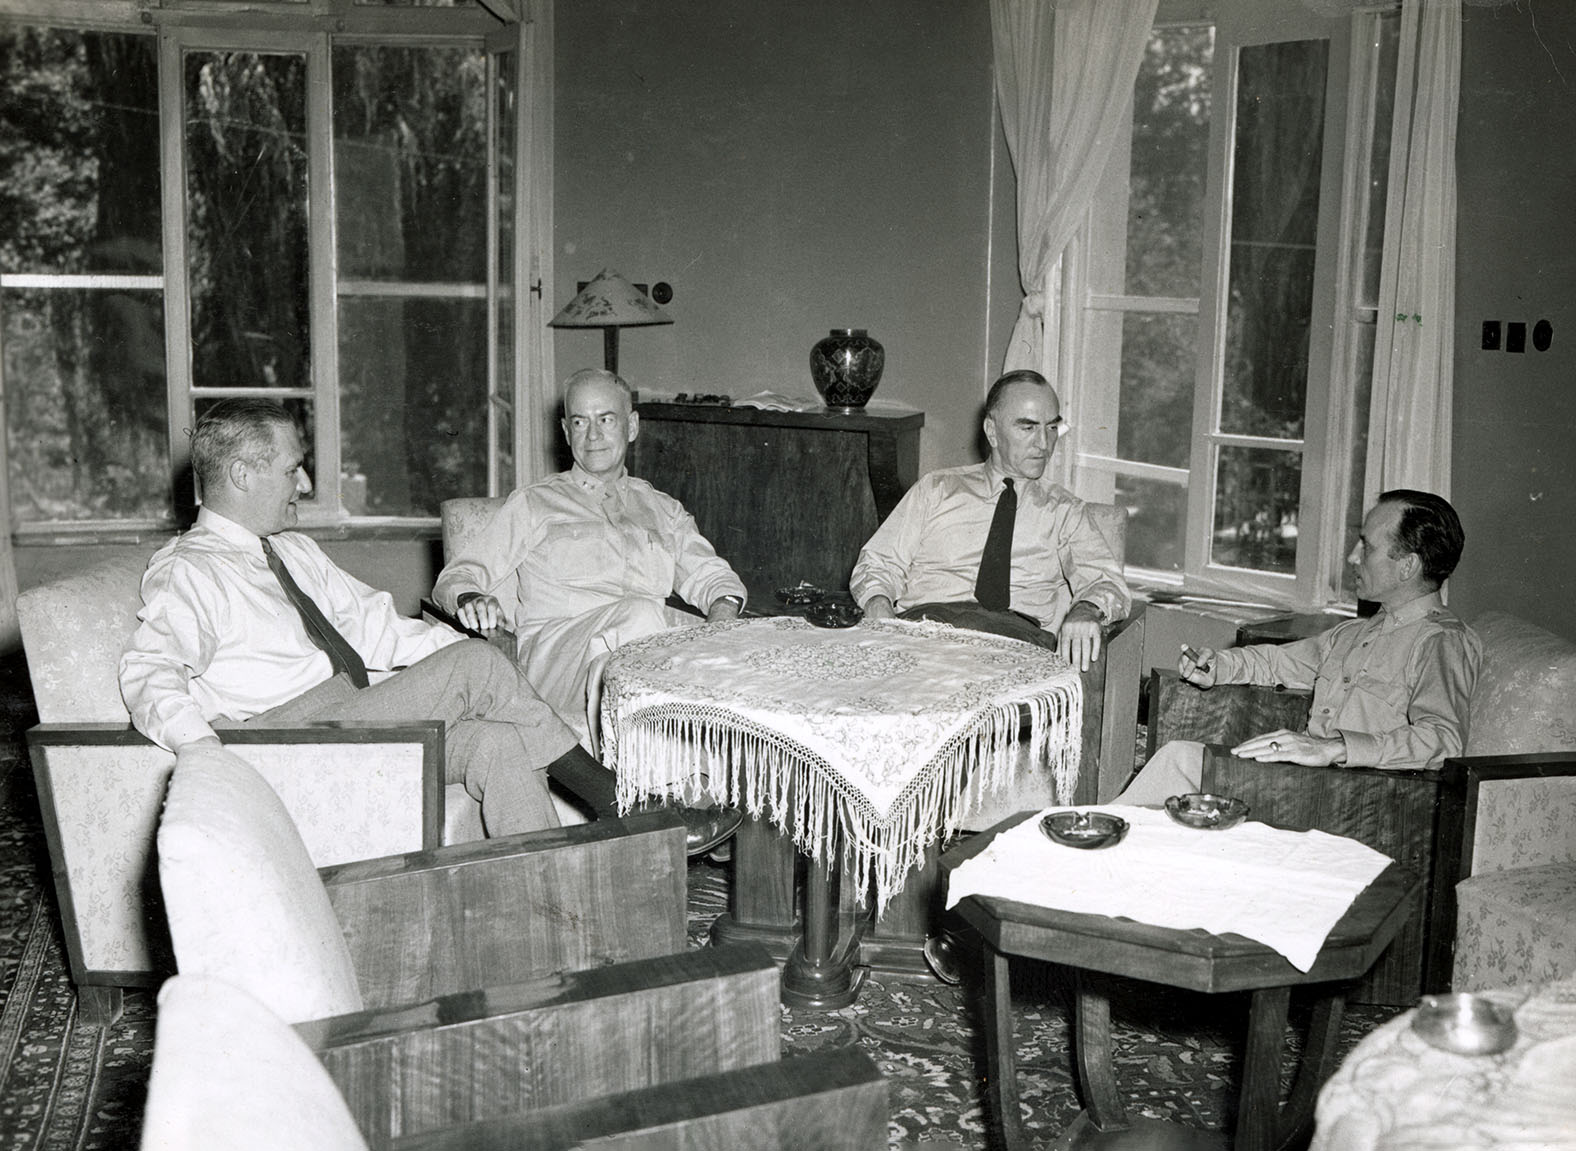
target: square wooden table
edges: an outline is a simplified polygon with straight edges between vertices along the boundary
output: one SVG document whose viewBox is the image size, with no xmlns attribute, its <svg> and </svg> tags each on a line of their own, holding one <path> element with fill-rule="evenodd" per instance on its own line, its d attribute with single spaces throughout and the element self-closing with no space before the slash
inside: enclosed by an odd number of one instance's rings
<svg viewBox="0 0 1576 1151">
<path fill-rule="evenodd" d="M 1055 1146 L 1059 1148 L 1183 1147 L 1176 1125 L 1128 1118 L 1120 1097 L 1112 1063 L 1109 998 L 1089 973 L 1103 973 L 1209 993 L 1248 991 L 1252 995 L 1236 1132 L 1230 1144 L 1237 1151 L 1269 1151 L 1306 1137 L 1318 1088 L 1333 1069 L 1346 985 L 1364 974 L 1396 934 L 1421 886 L 1414 875 L 1393 863 L 1361 893 L 1329 935 L 1309 972 L 1300 971 L 1271 947 L 1239 935 L 1158 927 L 1126 919 L 1057 910 L 994 897 L 968 896 L 953 909 L 985 940 L 987 1006 L 985 1012 L 989 1092 L 1007 1148 L 1029 1146 L 1020 1115 L 1009 984 L 1009 957 L 1024 956 L 1064 965 L 1074 976 L 1074 1052 L 1084 1109 Z M 1281 1100 L 1280 1071 L 1291 989 L 1298 984 L 1315 985 L 1312 1024 L 1291 1098 Z M 1038 814 L 1026 811 L 943 853 L 940 863 L 945 877 L 987 848 L 996 835 Z M 1196 1132 L 1197 1145 L 1207 1145 L 1212 1133 Z"/>
</svg>

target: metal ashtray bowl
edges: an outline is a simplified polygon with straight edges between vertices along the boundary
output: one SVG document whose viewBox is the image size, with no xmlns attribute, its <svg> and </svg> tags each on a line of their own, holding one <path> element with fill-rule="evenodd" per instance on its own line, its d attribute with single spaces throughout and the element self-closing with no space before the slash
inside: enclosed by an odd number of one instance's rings
<svg viewBox="0 0 1576 1151">
<path fill-rule="evenodd" d="M 1122 840 L 1129 828 L 1128 822 L 1117 816 L 1102 812 L 1060 811 L 1046 815 L 1040 822 L 1041 831 L 1053 841 L 1061 845 L 1082 849 L 1095 849 L 1113 846 Z"/>
<path fill-rule="evenodd" d="M 825 591 L 818 586 L 802 580 L 795 585 L 775 588 L 775 596 L 780 602 L 787 605 L 805 605 L 819 602 L 825 598 Z"/>
<path fill-rule="evenodd" d="M 824 628 L 847 628 L 858 624 L 863 617 L 863 611 L 853 604 L 834 601 L 813 602 L 808 608 L 805 617 L 812 625 Z"/>
<path fill-rule="evenodd" d="M 1169 797 L 1165 802 L 1165 810 L 1171 819 L 1184 826 L 1196 829 L 1221 830 L 1236 826 L 1246 819 L 1250 810 L 1249 805 L 1242 799 L 1206 793 L 1187 793 Z"/>
<path fill-rule="evenodd" d="M 1502 1053 L 1514 1044 L 1518 1033 L 1511 1008 L 1470 992 L 1423 996 L 1410 1024 L 1420 1037 L 1436 1048 L 1464 1055 L 1484 1055 Z"/>
</svg>

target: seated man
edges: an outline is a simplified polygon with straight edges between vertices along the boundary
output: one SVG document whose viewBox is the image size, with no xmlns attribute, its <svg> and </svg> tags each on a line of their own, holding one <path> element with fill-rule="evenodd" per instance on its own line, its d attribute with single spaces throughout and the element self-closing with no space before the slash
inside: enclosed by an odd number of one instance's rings
<svg viewBox="0 0 1576 1151">
<path fill-rule="evenodd" d="M 1460 558 L 1465 536 L 1454 508 L 1437 494 L 1399 488 L 1385 492 L 1365 518 L 1360 538 L 1348 561 L 1356 565 L 1356 594 L 1381 605 L 1377 615 L 1343 622 L 1318 636 L 1282 645 L 1265 644 L 1221 651 L 1183 652 L 1178 664 L 1181 677 L 1206 690 L 1217 683 L 1279 684 L 1313 691 L 1307 731 L 1278 730 L 1258 735 L 1232 749 L 1234 755 L 1263 762 L 1413 768 L 1437 767 L 1446 757 L 1459 755 L 1466 741 L 1468 708 L 1482 653 L 1477 636 L 1444 606 L 1438 591 Z M 1163 746 L 1113 802 L 1159 806 L 1170 796 L 1200 790 L 1203 744 L 1176 740 Z"/>
<path fill-rule="evenodd" d="M 274 401 L 250 398 L 221 400 L 197 420 L 191 454 L 203 501 L 194 527 L 158 550 L 143 577 L 140 624 L 126 646 L 118 672 L 123 695 L 136 729 L 168 750 L 217 741 L 214 724 L 297 723 L 312 720 L 444 720 L 447 782 L 461 782 L 480 805 L 487 835 L 504 835 L 559 825 L 543 772 L 556 761 L 582 760 L 599 770 L 507 657 L 446 627 L 398 616 L 391 597 L 344 573 L 305 535 L 287 530 L 297 521 L 297 498 L 311 490 L 299 434 L 290 414 Z"/>
<path fill-rule="evenodd" d="M 1064 426 L 1056 393 L 1039 373 L 1020 369 L 1001 376 L 988 391 L 983 427 L 991 452 L 983 464 L 941 469 L 922 476 L 864 546 L 851 575 L 851 593 L 869 618 L 935 619 L 1059 649 L 1074 667 L 1084 671 L 1100 655 L 1102 622 L 1124 619 L 1132 603 L 1120 566 L 1081 501 L 1044 476 Z"/>
<path fill-rule="evenodd" d="M 709 621 L 735 619 L 743 606 L 746 589 L 729 565 L 719 557 L 679 502 L 626 473 L 625 456 L 640 427 L 627 382 L 611 372 L 587 368 L 572 375 L 565 386 L 563 429 L 575 463 L 571 469 L 516 490 L 486 527 L 443 567 L 433 590 L 434 600 L 468 627 L 485 631 L 503 624 L 516 632 L 519 660 L 532 684 L 589 747 L 596 722 L 597 672 L 606 656 L 621 644 L 668 628 L 663 601 L 675 590 L 687 603 L 706 609 Z"/>
</svg>

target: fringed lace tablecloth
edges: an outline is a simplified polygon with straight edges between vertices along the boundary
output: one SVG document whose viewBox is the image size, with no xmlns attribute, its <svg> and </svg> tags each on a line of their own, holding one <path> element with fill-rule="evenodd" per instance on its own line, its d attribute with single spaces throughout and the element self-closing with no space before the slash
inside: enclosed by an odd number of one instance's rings
<svg viewBox="0 0 1576 1151">
<path fill-rule="evenodd" d="M 1029 763 L 1050 763 L 1059 797 L 1069 799 L 1077 777 L 1083 694 L 1078 676 L 1058 654 L 1025 643 L 938 624 L 888 620 L 845 629 L 820 629 L 792 617 L 675 629 L 618 648 L 606 665 L 602 698 L 603 759 L 618 770 L 619 803 L 626 808 L 644 794 L 693 794 L 704 778 L 714 796 L 770 820 L 801 849 L 819 860 L 841 832 L 860 892 L 874 879 L 880 912 L 934 839 L 955 830 L 972 802 L 1011 777 L 1027 713 Z"/>
</svg>

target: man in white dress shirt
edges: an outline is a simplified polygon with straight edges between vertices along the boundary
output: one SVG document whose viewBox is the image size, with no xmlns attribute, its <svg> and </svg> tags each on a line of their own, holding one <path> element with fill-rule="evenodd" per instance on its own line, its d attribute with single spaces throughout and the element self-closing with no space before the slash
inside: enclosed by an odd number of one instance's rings
<svg viewBox="0 0 1576 1151">
<path fill-rule="evenodd" d="M 195 526 L 156 552 L 143 579 L 140 620 L 119 665 L 122 692 L 136 728 L 168 750 L 216 741 L 215 725 L 323 720 L 444 720 L 447 781 L 461 783 L 479 801 L 487 834 L 502 835 L 559 825 L 547 788 L 547 773 L 602 772 L 508 657 L 447 627 L 398 616 L 391 598 L 339 569 L 310 537 L 294 531 L 298 499 L 312 490 L 299 433 L 287 410 L 273 401 L 238 397 L 217 402 L 197 422 L 191 450 L 204 501 Z"/>
</svg>

